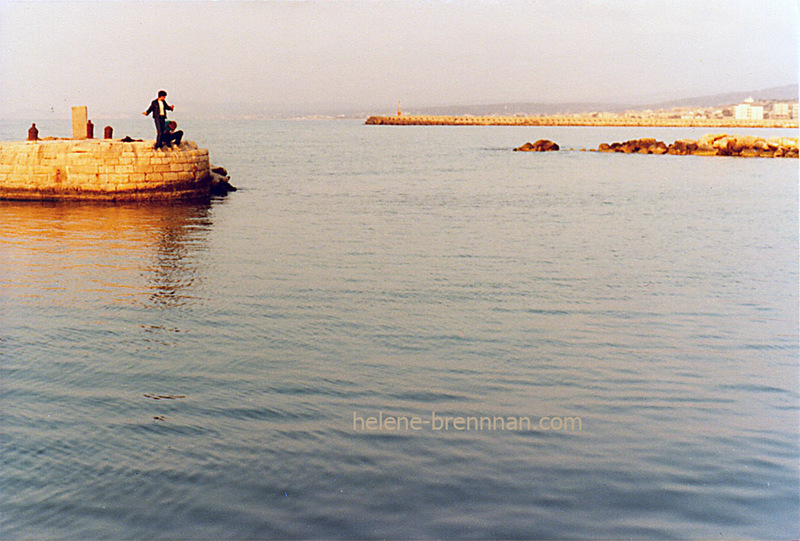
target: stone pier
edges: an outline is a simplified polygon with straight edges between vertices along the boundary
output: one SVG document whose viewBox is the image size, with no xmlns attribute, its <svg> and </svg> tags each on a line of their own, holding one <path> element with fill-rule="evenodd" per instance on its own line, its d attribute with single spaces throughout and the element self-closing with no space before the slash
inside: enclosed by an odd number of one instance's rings
<svg viewBox="0 0 800 541">
<path fill-rule="evenodd" d="M 732 118 L 712 119 L 633 118 L 620 116 L 608 117 L 596 117 L 589 115 L 516 116 L 449 116 L 427 115 L 405 115 L 401 116 L 370 116 L 364 124 L 371 125 L 382 125 L 405 126 L 409 125 L 428 126 L 600 126 L 623 127 L 708 127 L 731 128 L 798 128 L 798 119 L 737 120 Z"/>
<path fill-rule="evenodd" d="M 209 196 L 211 179 L 208 150 L 198 148 L 194 142 L 185 142 L 177 149 L 154 150 L 153 141 L 133 142 L 94 139 L 70 140 L 55 140 L 0 142 L 0 199 L 33 200 L 100 200 L 115 201 L 200 198 Z"/>
</svg>

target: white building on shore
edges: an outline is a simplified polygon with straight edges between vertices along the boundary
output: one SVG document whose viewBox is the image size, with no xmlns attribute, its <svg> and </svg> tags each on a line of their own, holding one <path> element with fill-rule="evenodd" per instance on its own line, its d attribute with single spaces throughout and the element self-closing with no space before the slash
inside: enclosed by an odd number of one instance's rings
<svg viewBox="0 0 800 541">
<path fill-rule="evenodd" d="M 753 105 L 754 101 L 752 98 L 749 98 L 742 103 L 734 106 L 734 118 L 737 120 L 762 120 L 764 117 L 764 107 L 760 105 Z"/>
<path fill-rule="evenodd" d="M 772 109 L 770 115 L 771 118 L 790 118 L 791 114 L 791 110 L 790 103 L 786 102 L 778 102 L 773 104 Z"/>
</svg>

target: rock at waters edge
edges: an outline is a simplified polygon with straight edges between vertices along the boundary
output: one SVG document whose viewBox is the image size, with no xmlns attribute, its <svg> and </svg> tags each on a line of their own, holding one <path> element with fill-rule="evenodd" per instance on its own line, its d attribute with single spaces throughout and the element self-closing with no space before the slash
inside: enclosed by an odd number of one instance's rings
<svg viewBox="0 0 800 541">
<path fill-rule="evenodd" d="M 668 146 L 663 142 L 648 138 L 608 144 L 604 143 L 600 144 L 597 151 L 604 152 L 710 156 L 769 157 L 779 157 L 798 158 L 798 138 L 776 137 L 765 139 L 759 137 L 721 134 L 707 134 L 697 140 L 685 139 L 676 140 L 673 144 Z"/>
<path fill-rule="evenodd" d="M 528 142 L 520 147 L 513 149 L 515 151 L 536 152 L 559 151 L 560 149 L 559 145 L 550 140 L 540 139 L 533 143 Z"/>
<path fill-rule="evenodd" d="M 224 167 L 212 166 L 210 173 L 210 191 L 211 195 L 216 195 L 223 196 L 232 191 L 237 191 L 237 188 L 229 183 L 230 178 L 227 174 L 227 171 Z"/>
</svg>

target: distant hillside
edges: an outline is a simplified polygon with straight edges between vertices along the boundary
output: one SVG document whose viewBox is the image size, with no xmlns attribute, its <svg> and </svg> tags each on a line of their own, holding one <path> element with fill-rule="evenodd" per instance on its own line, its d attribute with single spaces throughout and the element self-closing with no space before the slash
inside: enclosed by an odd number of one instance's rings
<svg viewBox="0 0 800 541">
<path fill-rule="evenodd" d="M 720 94 L 682 99 L 650 104 L 587 102 L 548 103 L 530 102 L 451 106 L 413 107 L 404 108 L 402 112 L 409 114 L 462 116 L 467 115 L 481 116 L 486 115 L 536 115 L 573 114 L 596 112 L 620 112 L 630 109 L 636 110 L 649 109 L 655 110 L 679 107 L 719 107 L 739 103 L 750 97 L 759 100 L 798 100 L 798 85 L 795 84 L 761 90 Z"/>
<path fill-rule="evenodd" d="M 466 115 L 482 116 L 495 114 L 500 115 L 539 115 L 574 114 L 604 111 L 622 111 L 629 107 L 621 104 L 586 102 L 555 103 L 525 102 L 523 103 L 510 103 L 451 106 L 441 106 L 410 108 L 403 113 L 411 114 L 432 115 L 436 116 L 443 115 L 459 116 Z"/>
<path fill-rule="evenodd" d="M 795 84 L 761 90 L 746 92 L 738 92 L 691 98 L 663 102 L 646 106 L 641 108 L 657 110 L 660 109 L 670 109 L 676 107 L 712 107 L 730 105 L 740 103 L 746 99 L 751 97 L 756 100 L 771 100 L 778 101 L 791 100 L 798 101 L 798 84 Z"/>
</svg>

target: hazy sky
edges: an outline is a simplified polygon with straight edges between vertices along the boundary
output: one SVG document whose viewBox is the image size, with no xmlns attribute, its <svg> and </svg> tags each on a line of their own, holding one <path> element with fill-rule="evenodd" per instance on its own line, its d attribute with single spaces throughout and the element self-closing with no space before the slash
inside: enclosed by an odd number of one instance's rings
<svg viewBox="0 0 800 541">
<path fill-rule="evenodd" d="M 89 1 L 81 2 L 0 0 L 0 116 L 17 116 L 45 111 L 68 117 L 70 105 L 88 105 L 94 114 L 139 114 L 162 87 L 176 104 L 252 103 L 260 109 L 299 104 L 392 111 L 399 99 L 407 106 L 534 101 L 649 101 L 766 88 L 798 82 L 798 2 L 794 0 L 655 0 L 366 1 L 311 1 L 197 2 Z"/>
</svg>

